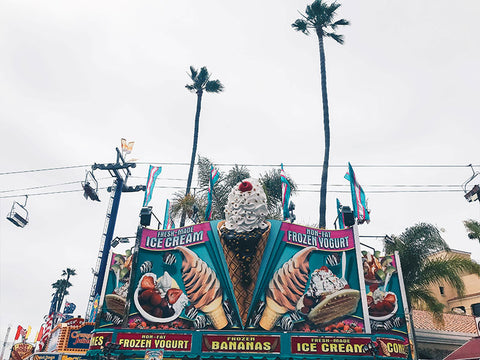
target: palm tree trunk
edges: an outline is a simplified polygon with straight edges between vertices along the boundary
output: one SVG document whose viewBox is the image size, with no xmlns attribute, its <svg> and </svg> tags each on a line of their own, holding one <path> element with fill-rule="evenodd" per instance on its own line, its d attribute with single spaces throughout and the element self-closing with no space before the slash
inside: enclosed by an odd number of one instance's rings
<svg viewBox="0 0 480 360">
<path fill-rule="evenodd" d="M 325 229 L 326 225 L 326 201 L 327 191 L 328 171 L 329 163 L 330 141 L 329 113 L 326 80 L 325 51 L 324 50 L 323 35 L 321 29 L 317 29 L 317 34 L 319 41 L 320 64 L 321 72 L 321 85 L 322 95 L 323 111 L 324 133 L 324 140 L 325 144 L 323 165 L 321 181 L 320 202 L 320 207 L 319 228 Z"/>
<path fill-rule="evenodd" d="M 190 192 L 196 155 L 198 141 L 199 123 L 200 114 L 203 91 L 201 89 L 197 91 L 197 101 L 195 118 L 194 133 L 192 152 L 189 171 L 187 182 L 186 192 L 185 195 L 188 195 Z M 185 211 L 182 211 L 180 226 L 181 227 L 185 225 L 186 215 Z"/>
</svg>

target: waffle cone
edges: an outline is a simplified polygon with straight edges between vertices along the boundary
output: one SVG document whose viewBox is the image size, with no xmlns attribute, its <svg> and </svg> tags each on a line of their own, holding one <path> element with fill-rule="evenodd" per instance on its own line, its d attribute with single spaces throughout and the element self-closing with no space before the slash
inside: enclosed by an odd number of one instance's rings
<svg viewBox="0 0 480 360">
<path fill-rule="evenodd" d="M 277 304 L 274 300 L 269 297 L 266 297 L 266 306 L 259 322 L 260 327 L 267 331 L 272 329 L 279 318 L 289 310 L 282 306 Z"/>
<path fill-rule="evenodd" d="M 337 318 L 353 313 L 356 309 L 360 298 L 360 294 L 358 290 L 350 289 L 343 289 L 341 290 L 329 295 L 312 309 L 308 315 L 309 320 L 317 325 L 320 324 L 327 323 Z"/>
<path fill-rule="evenodd" d="M 123 314 L 125 309 L 126 301 L 126 299 L 118 295 L 114 294 L 108 294 L 105 296 L 105 300 L 108 310 L 112 311 L 118 314 Z"/>
<path fill-rule="evenodd" d="M 248 287 L 243 287 L 240 266 L 240 262 L 236 256 L 235 252 L 228 249 L 224 241 L 221 230 L 225 223 L 224 219 L 218 224 L 217 228 L 222 244 L 223 249 L 234 291 L 242 322 L 245 326 L 247 320 L 248 312 L 251 303 L 256 282 L 260 266 L 265 248 L 271 228 L 271 225 L 268 221 L 268 227 L 262 235 L 261 239 L 260 239 L 251 263 L 249 273 L 252 280 Z"/>
<path fill-rule="evenodd" d="M 199 309 L 204 312 L 210 319 L 215 329 L 222 329 L 228 325 L 228 321 L 222 305 L 222 297 L 218 297 L 209 304 Z"/>
</svg>

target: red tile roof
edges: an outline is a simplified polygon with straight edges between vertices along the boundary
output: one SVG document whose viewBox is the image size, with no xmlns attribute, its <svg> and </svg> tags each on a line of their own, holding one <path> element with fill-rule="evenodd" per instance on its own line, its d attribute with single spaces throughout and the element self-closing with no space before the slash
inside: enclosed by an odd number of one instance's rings
<svg viewBox="0 0 480 360">
<path fill-rule="evenodd" d="M 427 311 L 419 310 L 412 310 L 413 320 L 414 327 L 419 329 L 434 330 L 453 332 L 470 333 L 474 336 L 478 335 L 477 334 L 475 317 L 471 315 L 464 315 L 444 313 L 443 316 L 444 321 L 444 325 L 434 322 L 431 313 Z"/>
<path fill-rule="evenodd" d="M 446 357 L 444 360 L 457 360 L 476 359 L 480 359 L 480 337 L 474 337 L 466 343 Z"/>
</svg>

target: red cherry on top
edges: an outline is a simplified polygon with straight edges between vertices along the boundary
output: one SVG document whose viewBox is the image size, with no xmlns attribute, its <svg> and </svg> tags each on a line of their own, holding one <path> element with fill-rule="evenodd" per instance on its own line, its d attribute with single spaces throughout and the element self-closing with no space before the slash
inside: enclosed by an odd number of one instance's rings
<svg viewBox="0 0 480 360">
<path fill-rule="evenodd" d="M 239 186 L 239 190 L 242 192 L 244 192 L 249 191 L 253 189 L 253 185 L 250 182 L 246 181 L 242 181 Z"/>
</svg>

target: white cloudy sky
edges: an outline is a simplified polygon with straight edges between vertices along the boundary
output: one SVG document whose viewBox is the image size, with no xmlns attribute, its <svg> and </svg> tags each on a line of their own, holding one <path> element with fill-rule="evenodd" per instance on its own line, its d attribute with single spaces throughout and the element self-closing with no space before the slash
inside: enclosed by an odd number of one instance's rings
<svg viewBox="0 0 480 360">
<path fill-rule="evenodd" d="M 128 184 L 144 184 L 149 162 L 163 166 L 151 204 L 159 217 L 163 214 L 165 200 L 186 183 L 187 167 L 167 164 L 189 162 L 191 151 L 195 97 L 185 89 L 188 66 L 205 66 L 226 85 L 224 94 L 204 96 L 198 152 L 218 164 L 272 165 L 250 167 L 254 176 L 283 162 L 286 170 L 304 190 L 291 198 L 297 205 L 298 222 L 310 225 L 318 221 L 320 167 L 294 167 L 295 164 L 320 165 L 323 158 L 323 133 L 317 40 L 292 31 L 290 25 L 307 4 L 304 0 L 227 2 L 216 0 L 200 1 L 61 1 L 3 0 L 0 4 L 0 129 L 3 150 L 0 165 L 0 276 L 0 338 L 3 342 L 8 324 L 34 327 L 37 331 L 50 305 L 51 285 L 66 267 L 77 269 L 68 300 L 78 304 L 76 314 L 84 316 L 108 201 L 107 190 L 100 190 L 101 203 L 86 201 L 78 190 L 86 168 L 74 166 L 115 161 L 115 148 L 123 137 L 136 142 L 132 156 L 140 160 Z M 478 136 L 480 46 L 478 42 L 480 5 L 476 0 L 462 0 L 454 3 L 445 0 L 371 1 L 345 1 L 338 14 L 352 22 L 343 32 L 346 43 L 342 46 L 327 40 L 326 49 L 332 142 L 327 221 L 333 225 L 336 196 L 346 205 L 350 202 L 343 177 L 349 160 L 353 165 L 370 201 L 372 223 L 360 227 L 362 237 L 401 233 L 407 227 L 419 222 L 430 222 L 445 230 L 444 236 L 452 248 L 472 252 L 472 257 L 480 261 L 480 244 L 467 239 L 462 220 L 480 217 L 480 203 L 467 203 L 459 186 L 472 174 L 471 163 L 480 171 Z M 123 195 L 115 235 L 132 236 L 135 232 L 143 193 Z M 30 223 L 23 230 L 4 220 L 14 199 L 23 203 L 22 194 L 29 194 Z M 102 188 L 112 184 L 108 173 L 95 172 Z M 378 167 L 373 165 L 437 165 L 432 167 Z M 72 167 L 64 170 L 25 172 L 59 167 Z M 363 242 L 378 246 L 374 238 L 363 238 Z M 423 185 L 405 188 L 398 185 Z"/>
</svg>

